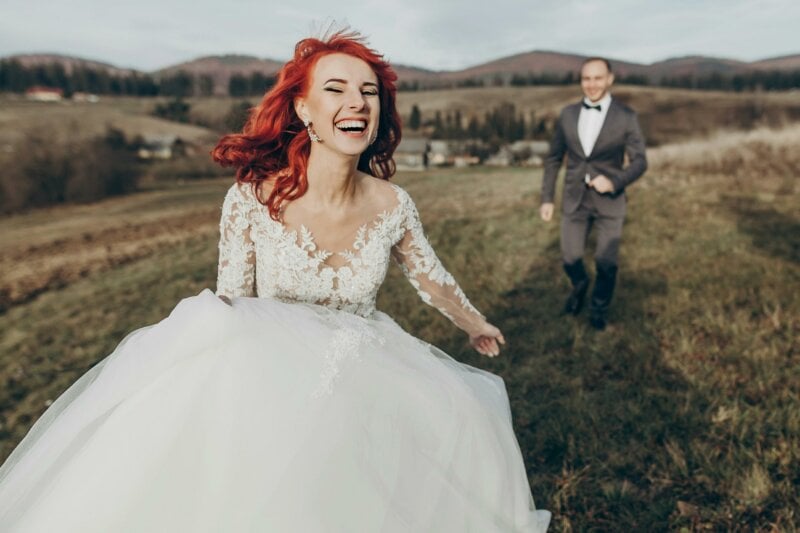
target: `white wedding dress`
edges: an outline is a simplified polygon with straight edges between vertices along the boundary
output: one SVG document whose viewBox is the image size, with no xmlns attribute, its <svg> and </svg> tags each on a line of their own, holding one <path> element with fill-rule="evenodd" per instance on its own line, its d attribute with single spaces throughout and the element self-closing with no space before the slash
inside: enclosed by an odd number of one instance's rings
<svg viewBox="0 0 800 533">
<path fill-rule="evenodd" d="M 221 220 L 220 260 L 217 293 L 231 298 L 231 307 L 208 290 L 180 302 L 165 320 L 127 335 L 115 351 L 76 382 L 45 413 L 0 469 L 0 530 L 4 533 L 171 533 L 538 532 L 546 531 L 551 514 L 534 508 L 522 458 L 513 430 L 505 387 L 500 377 L 457 362 L 436 348 L 412 336 L 375 307 L 375 296 L 393 256 L 423 299 L 463 327 L 480 316 L 442 266 L 426 240 L 413 202 L 406 192 L 392 184 L 398 203 L 360 228 L 351 249 L 334 254 L 318 248 L 313 235 L 304 227 L 293 230 L 270 218 L 249 187 L 233 185 L 226 197 Z"/>
</svg>

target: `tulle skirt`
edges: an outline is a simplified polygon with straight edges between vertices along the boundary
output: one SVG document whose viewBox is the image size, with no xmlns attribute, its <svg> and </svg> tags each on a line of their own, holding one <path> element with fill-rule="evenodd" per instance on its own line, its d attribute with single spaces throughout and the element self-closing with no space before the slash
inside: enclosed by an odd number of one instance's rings
<svg viewBox="0 0 800 533">
<path fill-rule="evenodd" d="M 507 395 L 501 378 L 461 363 L 407 333 L 382 312 L 369 319 L 323 307 L 254 298 L 236 298 L 230 307 L 207 290 L 180 302 L 166 320 L 127 335 L 114 352 L 77 381 L 45 413 L 0 469 L 0 529 L 4 532 L 34 533 L 371 532 L 545 532 L 551 514 L 534 508 L 520 451 L 512 427 Z"/>
</svg>

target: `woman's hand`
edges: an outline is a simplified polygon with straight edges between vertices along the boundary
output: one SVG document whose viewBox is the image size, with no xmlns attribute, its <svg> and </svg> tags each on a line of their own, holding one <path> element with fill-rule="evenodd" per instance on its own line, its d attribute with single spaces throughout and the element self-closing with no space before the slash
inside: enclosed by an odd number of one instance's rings
<svg viewBox="0 0 800 533">
<path fill-rule="evenodd" d="M 473 331 L 469 333 L 469 340 L 471 345 L 481 354 L 490 357 L 494 357 L 500 354 L 499 344 L 505 345 L 505 340 L 500 330 L 496 327 L 485 321 Z"/>
</svg>

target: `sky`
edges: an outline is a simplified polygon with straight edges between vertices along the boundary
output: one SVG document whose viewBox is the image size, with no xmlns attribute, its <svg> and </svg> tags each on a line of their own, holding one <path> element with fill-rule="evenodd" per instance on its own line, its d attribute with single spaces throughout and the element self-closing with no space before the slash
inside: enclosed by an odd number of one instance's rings
<svg viewBox="0 0 800 533">
<path fill-rule="evenodd" d="M 319 36 L 328 26 L 349 26 L 365 35 L 371 46 L 384 54 L 391 62 L 437 70 L 457 70 L 516 53 L 544 49 L 648 64 L 671 57 L 702 55 L 748 61 L 800 53 L 800 3 L 796 0 L 610 0 L 603 2 L 584 0 L 519 1 L 503 0 L 398 0 L 391 2 L 372 0 L 230 0 L 226 2 L 203 0 L 141 0 L 117 3 L 106 0 L 0 0 L 0 57 L 22 53 L 58 53 L 107 62 L 116 66 L 151 71 L 207 55 L 234 53 L 281 60 L 290 57 L 295 43 L 304 36 Z"/>
</svg>

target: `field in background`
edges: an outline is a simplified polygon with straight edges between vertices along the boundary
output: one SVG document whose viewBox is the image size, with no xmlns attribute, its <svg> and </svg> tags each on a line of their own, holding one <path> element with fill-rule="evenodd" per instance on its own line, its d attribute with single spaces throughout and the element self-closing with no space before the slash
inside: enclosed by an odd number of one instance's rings
<svg viewBox="0 0 800 533">
<path fill-rule="evenodd" d="M 554 512 L 554 531 L 660 531 L 685 527 L 689 530 L 795 531 L 800 517 L 800 388 L 800 298 L 800 188 L 798 184 L 797 127 L 712 136 L 707 141 L 668 145 L 650 151 L 653 168 L 631 189 L 619 287 L 608 330 L 599 334 L 587 327 L 585 315 L 575 319 L 557 316 L 568 286 L 558 263 L 558 224 L 544 224 L 536 218 L 540 172 L 520 169 L 456 169 L 399 175 L 396 180 L 414 196 L 434 247 L 477 306 L 502 328 L 509 342 L 502 358 L 487 360 L 470 351 L 463 336 L 433 310 L 423 305 L 395 267 L 381 292 L 378 305 L 411 332 L 442 347 L 458 359 L 500 374 L 506 380 L 517 430 L 537 504 Z M 108 353 L 130 330 L 161 320 L 180 299 L 215 285 L 216 226 L 227 179 L 178 184 L 84 206 L 64 206 L 0 219 L 1 291 L 7 308 L 0 316 L 0 457 L 5 457 L 49 403 L 80 375 Z"/>
<path fill-rule="evenodd" d="M 670 143 L 690 138 L 705 137 L 722 130 L 742 130 L 760 126 L 779 127 L 800 120 L 800 91 L 772 93 L 738 93 L 630 86 L 616 86 L 612 92 L 616 97 L 634 107 L 638 112 L 650 145 Z M 208 146 L 220 135 L 204 127 L 170 122 L 149 115 L 158 103 L 167 102 L 166 98 L 103 97 L 98 104 L 64 102 L 55 104 L 32 103 L 5 97 L 0 108 L 0 147 L 19 141 L 26 130 L 44 128 L 58 137 L 78 134 L 88 136 L 101 134 L 109 124 L 129 135 L 175 133 L 188 141 Z M 423 120 L 432 120 L 437 110 L 443 114 L 461 112 L 464 121 L 473 116 L 480 118 L 503 102 L 511 103 L 528 119 L 533 112 L 538 118 L 555 117 L 563 106 L 580 99 L 580 89 L 576 86 L 470 88 L 399 93 L 397 105 L 401 116 L 408 118 L 413 104 L 420 108 Z M 247 100 L 255 106 L 260 98 L 200 97 L 185 100 L 191 105 L 191 120 L 199 124 L 222 124 L 234 103 Z"/>
</svg>

